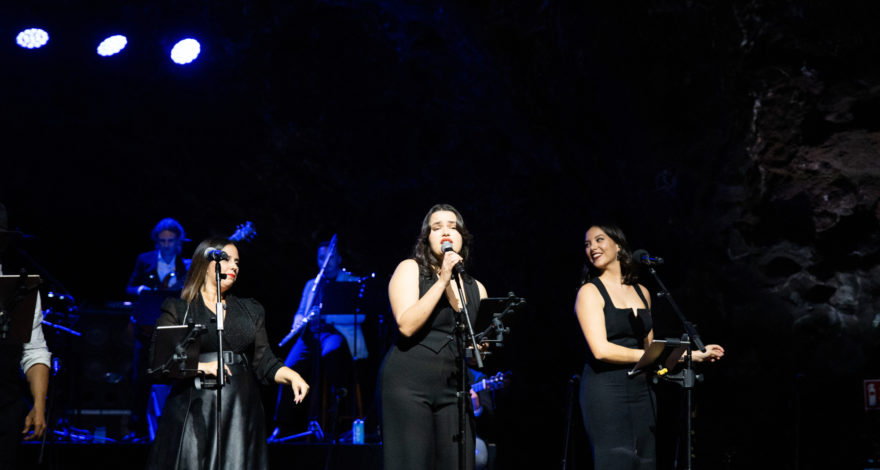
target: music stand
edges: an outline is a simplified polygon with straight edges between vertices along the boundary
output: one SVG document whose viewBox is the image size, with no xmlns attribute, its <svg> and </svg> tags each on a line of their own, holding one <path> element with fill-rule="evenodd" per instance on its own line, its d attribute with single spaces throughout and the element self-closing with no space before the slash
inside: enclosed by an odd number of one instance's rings
<svg viewBox="0 0 880 470">
<path fill-rule="evenodd" d="M 137 325 L 142 326 L 153 327 L 161 314 L 161 305 L 168 297 L 179 298 L 181 290 L 144 290 L 137 298 L 132 309 L 131 316 Z"/>
<path fill-rule="evenodd" d="M 503 335 L 509 332 L 509 328 L 505 327 L 502 321 L 506 315 L 513 312 L 525 304 L 525 299 L 518 297 L 512 292 L 506 297 L 489 297 L 481 300 L 474 327 L 474 330 L 480 332 L 475 335 L 478 341 L 496 344 L 499 347 L 503 345 Z"/>
<path fill-rule="evenodd" d="M 322 294 L 320 316 L 335 315 L 333 316 L 344 315 L 350 316 L 358 310 L 356 305 L 359 293 L 361 289 L 361 283 L 354 281 L 330 281 L 321 286 Z"/>
<path fill-rule="evenodd" d="M 678 362 L 678 360 L 686 350 L 686 345 L 683 346 L 681 340 L 673 338 L 668 338 L 664 340 L 653 340 L 642 356 L 632 369 L 627 373 L 631 377 L 646 371 L 655 364 L 662 365 L 662 368 L 669 370 L 673 369 Z"/>
<path fill-rule="evenodd" d="M 22 344 L 27 343 L 31 340 L 38 289 L 41 282 L 39 275 L 23 275 L 0 275 L 0 344 Z"/>
<path fill-rule="evenodd" d="M 360 417 L 362 410 L 360 387 L 357 374 L 358 350 L 358 335 L 360 327 L 366 316 L 360 312 L 359 305 L 364 286 L 357 277 L 350 280 L 338 280 L 334 279 L 323 281 L 320 287 L 321 295 L 320 318 L 321 322 L 332 325 L 344 337 L 351 338 L 349 346 L 352 350 L 350 376 L 350 387 L 352 391 L 352 395 L 348 402 L 355 417 Z M 329 441 L 328 456 L 338 439 L 336 430 L 340 417 L 341 398 L 348 395 L 348 391 L 343 387 L 336 389 L 335 402 L 330 409 L 329 426 L 325 421 L 325 428 L 329 430 Z M 340 383 L 331 384 L 328 379 L 326 366 L 319 342 L 314 358 L 313 374 L 319 387 L 325 384 L 340 387 Z M 324 405 L 319 413 L 319 419 L 327 411 Z M 345 392 L 340 396 L 340 390 Z M 330 399 L 325 396 L 321 398 Z"/>
<path fill-rule="evenodd" d="M 197 338 L 208 329 L 202 324 L 188 324 L 186 325 L 172 325 L 156 327 L 152 340 L 152 356 L 147 374 L 151 376 L 160 376 L 164 378 L 182 379 L 198 376 L 198 364 L 200 348 Z"/>
</svg>

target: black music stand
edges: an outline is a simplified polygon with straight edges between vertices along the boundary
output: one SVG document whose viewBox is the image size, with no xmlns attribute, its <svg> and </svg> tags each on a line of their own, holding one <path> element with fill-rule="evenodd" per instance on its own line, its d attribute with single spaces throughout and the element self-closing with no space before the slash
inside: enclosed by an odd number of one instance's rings
<svg viewBox="0 0 880 470">
<path fill-rule="evenodd" d="M 155 325 L 161 313 L 161 304 L 168 298 L 180 298 L 181 290 L 144 290 L 137 298 L 132 309 L 131 316 L 137 325 L 142 326 L 151 327 Z"/>
<path fill-rule="evenodd" d="M 684 354 L 687 348 L 679 339 L 673 338 L 668 338 L 664 340 L 653 340 L 651 344 L 639 360 L 628 373 L 630 377 L 635 376 L 652 368 L 656 367 L 659 375 L 665 375 L 668 371 L 673 369 L 678 363 L 679 358 Z"/>
<path fill-rule="evenodd" d="M 332 324 L 351 322 L 355 329 L 354 336 L 355 342 L 351 348 L 356 352 L 352 355 L 351 376 L 351 386 L 354 387 L 353 394 L 349 400 L 354 400 L 352 407 L 359 414 L 361 410 L 357 376 L 357 330 L 363 322 L 363 315 L 359 311 L 358 305 L 363 293 L 363 284 L 357 279 L 342 281 L 332 279 L 324 281 L 319 288 L 321 292 L 321 304 L 319 312 L 320 323 Z M 329 436 L 330 446 L 328 450 L 328 454 L 338 440 L 336 428 L 340 417 L 341 400 L 349 394 L 347 390 L 343 389 L 336 390 L 334 403 L 330 415 Z M 313 376 L 317 381 L 316 385 L 320 387 L 325 381 L 326 376 L 320 342 L 314 355 Z"/>
<path fill-rule="evenodd" d="M 474 328 L 475 331 L 480 331 L 475 336 L 476 340 L 481 343 L 488 343 L 497 347 L 503 346 L 503 335 L 510 332 L 510 329 L 503 324 L 504 317 L 525 305 L 525 300 L 510 292 L 507 297 L 490 297 L 481 300 Z"/>
<path fill-rule="evenodd" d="M 39 275 L 6 275 L 0 276 L 0 344 L 24 344 L 31 340 L 38 289 L 41 282 Z"/>
<path fill-rule="evenodd" d="M 191 378 L 199 375 L 198 366 L 200 347 L 197 338 L 208 330 L 202 324 L 188 324 L 184 325 L 157 326 L 152 338 L 152 355 L 147 375 L 155 377 L 176 379 Z"/>
</svg>

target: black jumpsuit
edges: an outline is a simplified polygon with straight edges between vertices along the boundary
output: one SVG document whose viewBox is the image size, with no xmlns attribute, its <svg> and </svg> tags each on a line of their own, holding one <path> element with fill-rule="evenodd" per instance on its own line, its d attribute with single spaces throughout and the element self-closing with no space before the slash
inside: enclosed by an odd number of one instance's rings
<svg viewBox="0 0 880 470">
<path fill-rule="evenodd" d="M 627 372 L 633 364 L 612 364 L 597 360 L 590 354 L 583 371 L 580 395 L 580 401 L 584 424 L 591 442 L 596 470 L 652 470 L 656 467 L 655 432 L 656 413 L 654 396 L 646 373 L 632 378 L 628 377 Z M 605 287 L 597 277 L 589 281 L 596 286 L 604 299 L 605 327 L 608 341 L 624 347 L 642 349 L 644 345 L 644 339 L 653 327 L 651 315 L 648 309 L 638 309 L 638 316 L 634 315 L 632 309 L 621 309 L 615 308 Z M 647 307 L 641 289 L 635 286 L 637 293 Z"/>
<path fill-rule="evenodd" d="M 467 390 L 469 384 L 459 385 L 458 380 L 458 366 L 456 346 L 453 334 L 455 323 L 455 312 L 444 294 L 421 329 L 411 337 L 400 337 L 385 357 L 380 373 L 382 413 L 384 470 L 458 469 L 458 445 L 454 438 L 458 431 L 458 412 L 456 391 Z M 476 280 L 465 278 L 464 288 L 468 309 L 473 322 L 476 318 L 480 296 Z M 468 468 L 474 468 L 474 450 L 473 417 L 468 398 L 468 416 L 466 446 Z M 421 298 L 437 280 L 437 276 L 419 275 L 419 294 Z"/>
</svg>

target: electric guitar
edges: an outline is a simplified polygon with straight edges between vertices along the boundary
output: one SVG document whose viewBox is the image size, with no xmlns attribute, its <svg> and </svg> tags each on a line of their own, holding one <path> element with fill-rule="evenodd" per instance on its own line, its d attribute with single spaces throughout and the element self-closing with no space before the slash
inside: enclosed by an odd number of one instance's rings
<svg viewBox="0 0 880 470">
<path fill-rule="evenodd" d="M 502 389 L 510 382 L 510 378 L 501 372 L 499 372 L 493 376 L 476 382 L 472 384 L 471 389 L 476 393 L 486 390 L 491 391 Z"/>
<path fill-rule="evenodd" d="M 240 242 L 251 242 L 256 237 L 257 233 L 251 221 L 245 221 L 245 224 L 240 224 L 236 227 L 236 231 L 228 237 L 231 241 Z"/>
</svg>

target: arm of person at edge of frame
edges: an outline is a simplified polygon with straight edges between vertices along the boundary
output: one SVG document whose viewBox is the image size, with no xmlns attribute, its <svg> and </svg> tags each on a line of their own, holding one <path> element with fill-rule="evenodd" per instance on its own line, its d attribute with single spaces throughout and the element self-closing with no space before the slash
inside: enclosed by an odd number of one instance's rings
<svg viewBox="0 0 880 470">
<path fill-rule="evenodd" d="M 25 375 L 29 384 L 31 394 L 35 403 L 26 417 L 23 430 L 24 440 L 31 440 L 41 438 L 47 429 L 45 410 L 49 378 L 49 367 L 42 363 L 38 363 L 28 368 Z"/>
</svg>

